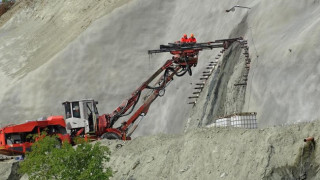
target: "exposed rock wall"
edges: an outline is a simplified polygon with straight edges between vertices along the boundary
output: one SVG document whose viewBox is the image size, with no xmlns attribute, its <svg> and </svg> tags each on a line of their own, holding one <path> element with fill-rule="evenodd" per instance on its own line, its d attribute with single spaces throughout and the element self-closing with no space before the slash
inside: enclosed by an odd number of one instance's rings
<svg viewBox="0 0 320 180">
<path fill-rule="evenodd" d="M 158 48 L 160 44 L 164 44 L 178 40 L 183 33 L 194 33 L 199 41 L 208 41 L 228 37 L 234 25 L 239 23 L 238 20 L 225 16 L 218 18 L 217 14 L 225 14 L 224 9 L 230 5 L 226 0 L 218 4 L 208 0 L 198 3 L 191 1 L 161 1 L 135 0 L 128 3 L 95 21 L 98 16 L 95 11 L 102 13 L 103 1 L 86 1 L 79 4 L 80 7 L 74 7 L 76 14 L 72 14 L 68 9 L 74 3 L 78 5 L 78 1 L 38 1 L 20 10 L 0 28 L 0 34 L 2 38 L 0 42 L 1 60 L 3 71 L 0 71 L 0 83 L 5 87 L 0 92 L 0 100 L 7 103 L 0 105 L 1 123 L 5 124 L 35 119 L 42 116 L 59 115 L 63 113 L 61 102 L 68 100 L 87 98 L 93 98 L 99 101 L 99 109 L 101 114 L 111 112 L 143 82 L 168 59 L 172 58 L 170 54 L 165 54 L 148 57 L 147 50 Z M 201 52 L 198 66 L 193 70 L 194 77 L 187 76 L 175 79 L 166 90 L 166 95 L 153 103 L 147 116 L 142 122 L 134 135 L 152 134 L 157 132 L 174 133 L 181 132 L 190 107 L 187 103 L 187 98 L 192 89 L 192 85 L 204 66 L 218 51 L 211 51 Z M 81 23 L 87 17 L 92 20 L 91 25 L 72 41 L 68 35 L 73 35 L 74 23 Z M 86 9 L 88 4 L 92 3 L 90 10 L 82 12 L 82 8 Z M 66 45 L 62 51 L 62 44 Z M 238 12 L 242 15 L 246 12 Z M 4 44 L 9 42 L 10 46 Z M 201 14 L 198 9 L 202 9 Z"/>
<path fill-rule="evenodd" d="M 18 180 L 22 177 L 19 173 L 18 175 L 19 163 L 19 162 L 15 160 L 5 160 L 7 161 L 0 162 L 0 180 Z"/>
<path fill-rule="evenodd" d="M 190 112 L 190 116 L 186 124 L 186 130 L 207 125 L 209 123 L 214 122 L 218 118 L 230 114 L 237 112 L 242 112 L 244 104 L 246 90 L 246 86 L 236 86 L 234 84 L 245 83 L 243 75 L 248 73 L 245 67 L 245 62 L 243 52 L 245 52 L 241 48 L 239 43 L 235 42 L 224 54 L 222 59 L 219 63 L 218 67 L 210 77 L 207 82 L 205 87 L 202 92 L 200 97 L 197 101 L 197 103 Z"/>
<path fill-rule="evenodd" d="M 206 0 L 199 3 L 190 0 L 158 1 L 135 0 L 123 5 L 126 1 L 76 1 L 22 1 L 7 13 L 16 12 L 0 27 L 0 50 L 1 62 L 0 81 L 1 85 L 0 98 L 3 103 L 0 107 L 1 121 L 2 125 L 20 122 L 54 114 L 63 114 L 60 102 L 84 98 L 93 98 L 98 100 L 101 114 L 110 112 L 164 62 L 171 55 L 159 55 L 149 58 L 145 51 L 176 40 L 184 33 L 194 33 L 199 41 L 205 41 L 237 36 L 244 36 L 248 41 L 252 63 L 246 94 L 244 110 L 257 112 L 260 126 L 313 120 L 320 116 L 317 108 L 320 104 L 313 100 L 317 96 L 319 67 L 319 41 L 317 41 L 320 9 L 318 0 L 294 1 L 283 0 L 271 3 L 267 0 L 239 1 L 239 5 L 250 6 L 251 10 L 238 8 L 233 12 L 226 13 L 225 10 L 235 5 L 234 0 L 216 1 Z M 194 70 L 194 76 L 178 78 L 168 87 L 166 96 L 157 100 L 151 107 L 148 115 L 138 128 L 136 135 L 149 134 L 160 132 L 174 133 L 182 131 L 190 109 L 187 99 L 192 90 L 192 85 L 207 62 L 213 59 L 217 51 L 201 52 L 198 65 Z M 226 106 L 218 115 L 227 113 Z M 224 98 L 231 103 L 234 96 Z M 238 110 L 230 106 L 230 111 Z"/>
</svg>

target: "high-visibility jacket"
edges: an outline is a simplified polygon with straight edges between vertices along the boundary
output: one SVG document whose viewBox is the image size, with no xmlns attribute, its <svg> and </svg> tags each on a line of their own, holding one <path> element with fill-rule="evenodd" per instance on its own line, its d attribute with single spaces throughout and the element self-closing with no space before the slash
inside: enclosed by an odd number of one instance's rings
<svg viewBox="0 0 320 180">
<path fill-rule="evenodd" d="M 187 43 L 188 42 L 188 38 L 186 38 L 182 37 L 180 41 L 182 43 Z"/>
<path fill-rule="evenodd" d="M 196 38 L 192 37 L 191 37 L 186 41 L 189 43 L 196 43 L 197 42 Z"/>
</svg>

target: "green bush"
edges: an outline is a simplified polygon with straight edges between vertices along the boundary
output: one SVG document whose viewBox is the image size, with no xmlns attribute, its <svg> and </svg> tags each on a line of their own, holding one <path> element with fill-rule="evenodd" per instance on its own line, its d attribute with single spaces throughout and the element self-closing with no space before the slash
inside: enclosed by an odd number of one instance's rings
<svg viewBox="0 0 320 180">
<path fill-rule="evenodd" d="M 96 180 L 109 179 L 112 175 L 111 168 L 104 168 L 103 163 L 109 161 L 110 157 L 110 152 L 107 146 L 100 146 L 100 143 L 98 142 L 93 145 L 89 143 L 83 141 L 74 148 L 68 143 L 60 143 L 57 137 L 44 136 L 45 137 L 36 142 L 32 146 L 32 151 L 26 154 L 25 160 L 20 163 L 19 173 L 28 175 L 30 179 L 40 180 L 45 179 L 60 179 L 73 180 L 77 179 L 79 180 L 98 179 Z"/>
</svg>

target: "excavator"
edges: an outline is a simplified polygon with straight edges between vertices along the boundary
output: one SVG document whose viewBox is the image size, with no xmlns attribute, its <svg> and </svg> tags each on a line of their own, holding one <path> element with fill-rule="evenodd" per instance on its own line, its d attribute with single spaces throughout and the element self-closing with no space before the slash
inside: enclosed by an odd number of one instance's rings
<svg viewBox="0 0 320 180">
<path fill-rule="evenodd" d="M 169 43 L 166 45 L 160 45 L 160 48 L 155 50 L 149 50 L 147 54 L 166 53 L 170 53 L 173 55 L 171 59 L 167 60 L 161 67 L 144 82 L 139 87 L 133 91 L 130 97 L 122 102 L 115 110 L 110 113 L 99 115 L 97 108 L 98 102 L 92 99 L 88 99 L 73 101 L 67 101 L 62 103 L 65 110 L 66 128 L 68 133 L 73 137 L 82 136 L 91 139 L 113 139 L 130 140 L 132 134 L 135 130 L 143 117 L 147 114 L 150 106 L 158 97 L 162 96 L 163 92 L 173 79 L 174 75 L 178 77 L 183 76 L 187 73 L 191 76 L 192 74 L 192 68 L 197 66 L 199 52 L 203 50 L 211 50 L 214 48 L 222 48 L 226 50 L 234 42 L 244 40 L 240 36 L 239 38 L 225 39 L 201 43 L 179 43 L 181 42 Z M 136 111 L 135 108 L 141 98 L 141 95 L 144 90 L 152 91 L 144 99 L 143 103 Z M 127 120 L 122 122 L 120 126 L 114 127 L 115 124 L 120 118 L 131 115 Z M 157 77 L 158 79 L 154 85 L 150 85 Z"/>
</svg>

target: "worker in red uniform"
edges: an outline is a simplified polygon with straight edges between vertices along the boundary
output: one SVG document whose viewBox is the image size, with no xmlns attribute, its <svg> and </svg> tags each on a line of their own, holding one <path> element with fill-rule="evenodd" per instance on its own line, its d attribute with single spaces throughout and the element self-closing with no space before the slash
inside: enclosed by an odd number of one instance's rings
<svg viewBox="0 0 320 180">
<path fill-rule="evenodd" d="M 181 43 L 187 43 L 188 41 L 188 39 L 187 34 L 184 34 L 182 38 L 180 40 Z"/>
<path fill-rule="evenodd" d="M 197 42 L 196 37 L 195 39 L 193 32 L 192 34 L 191 32 L 190 37 L 187 42 L 190 43 L 196 43 Z"/>
</svg>

